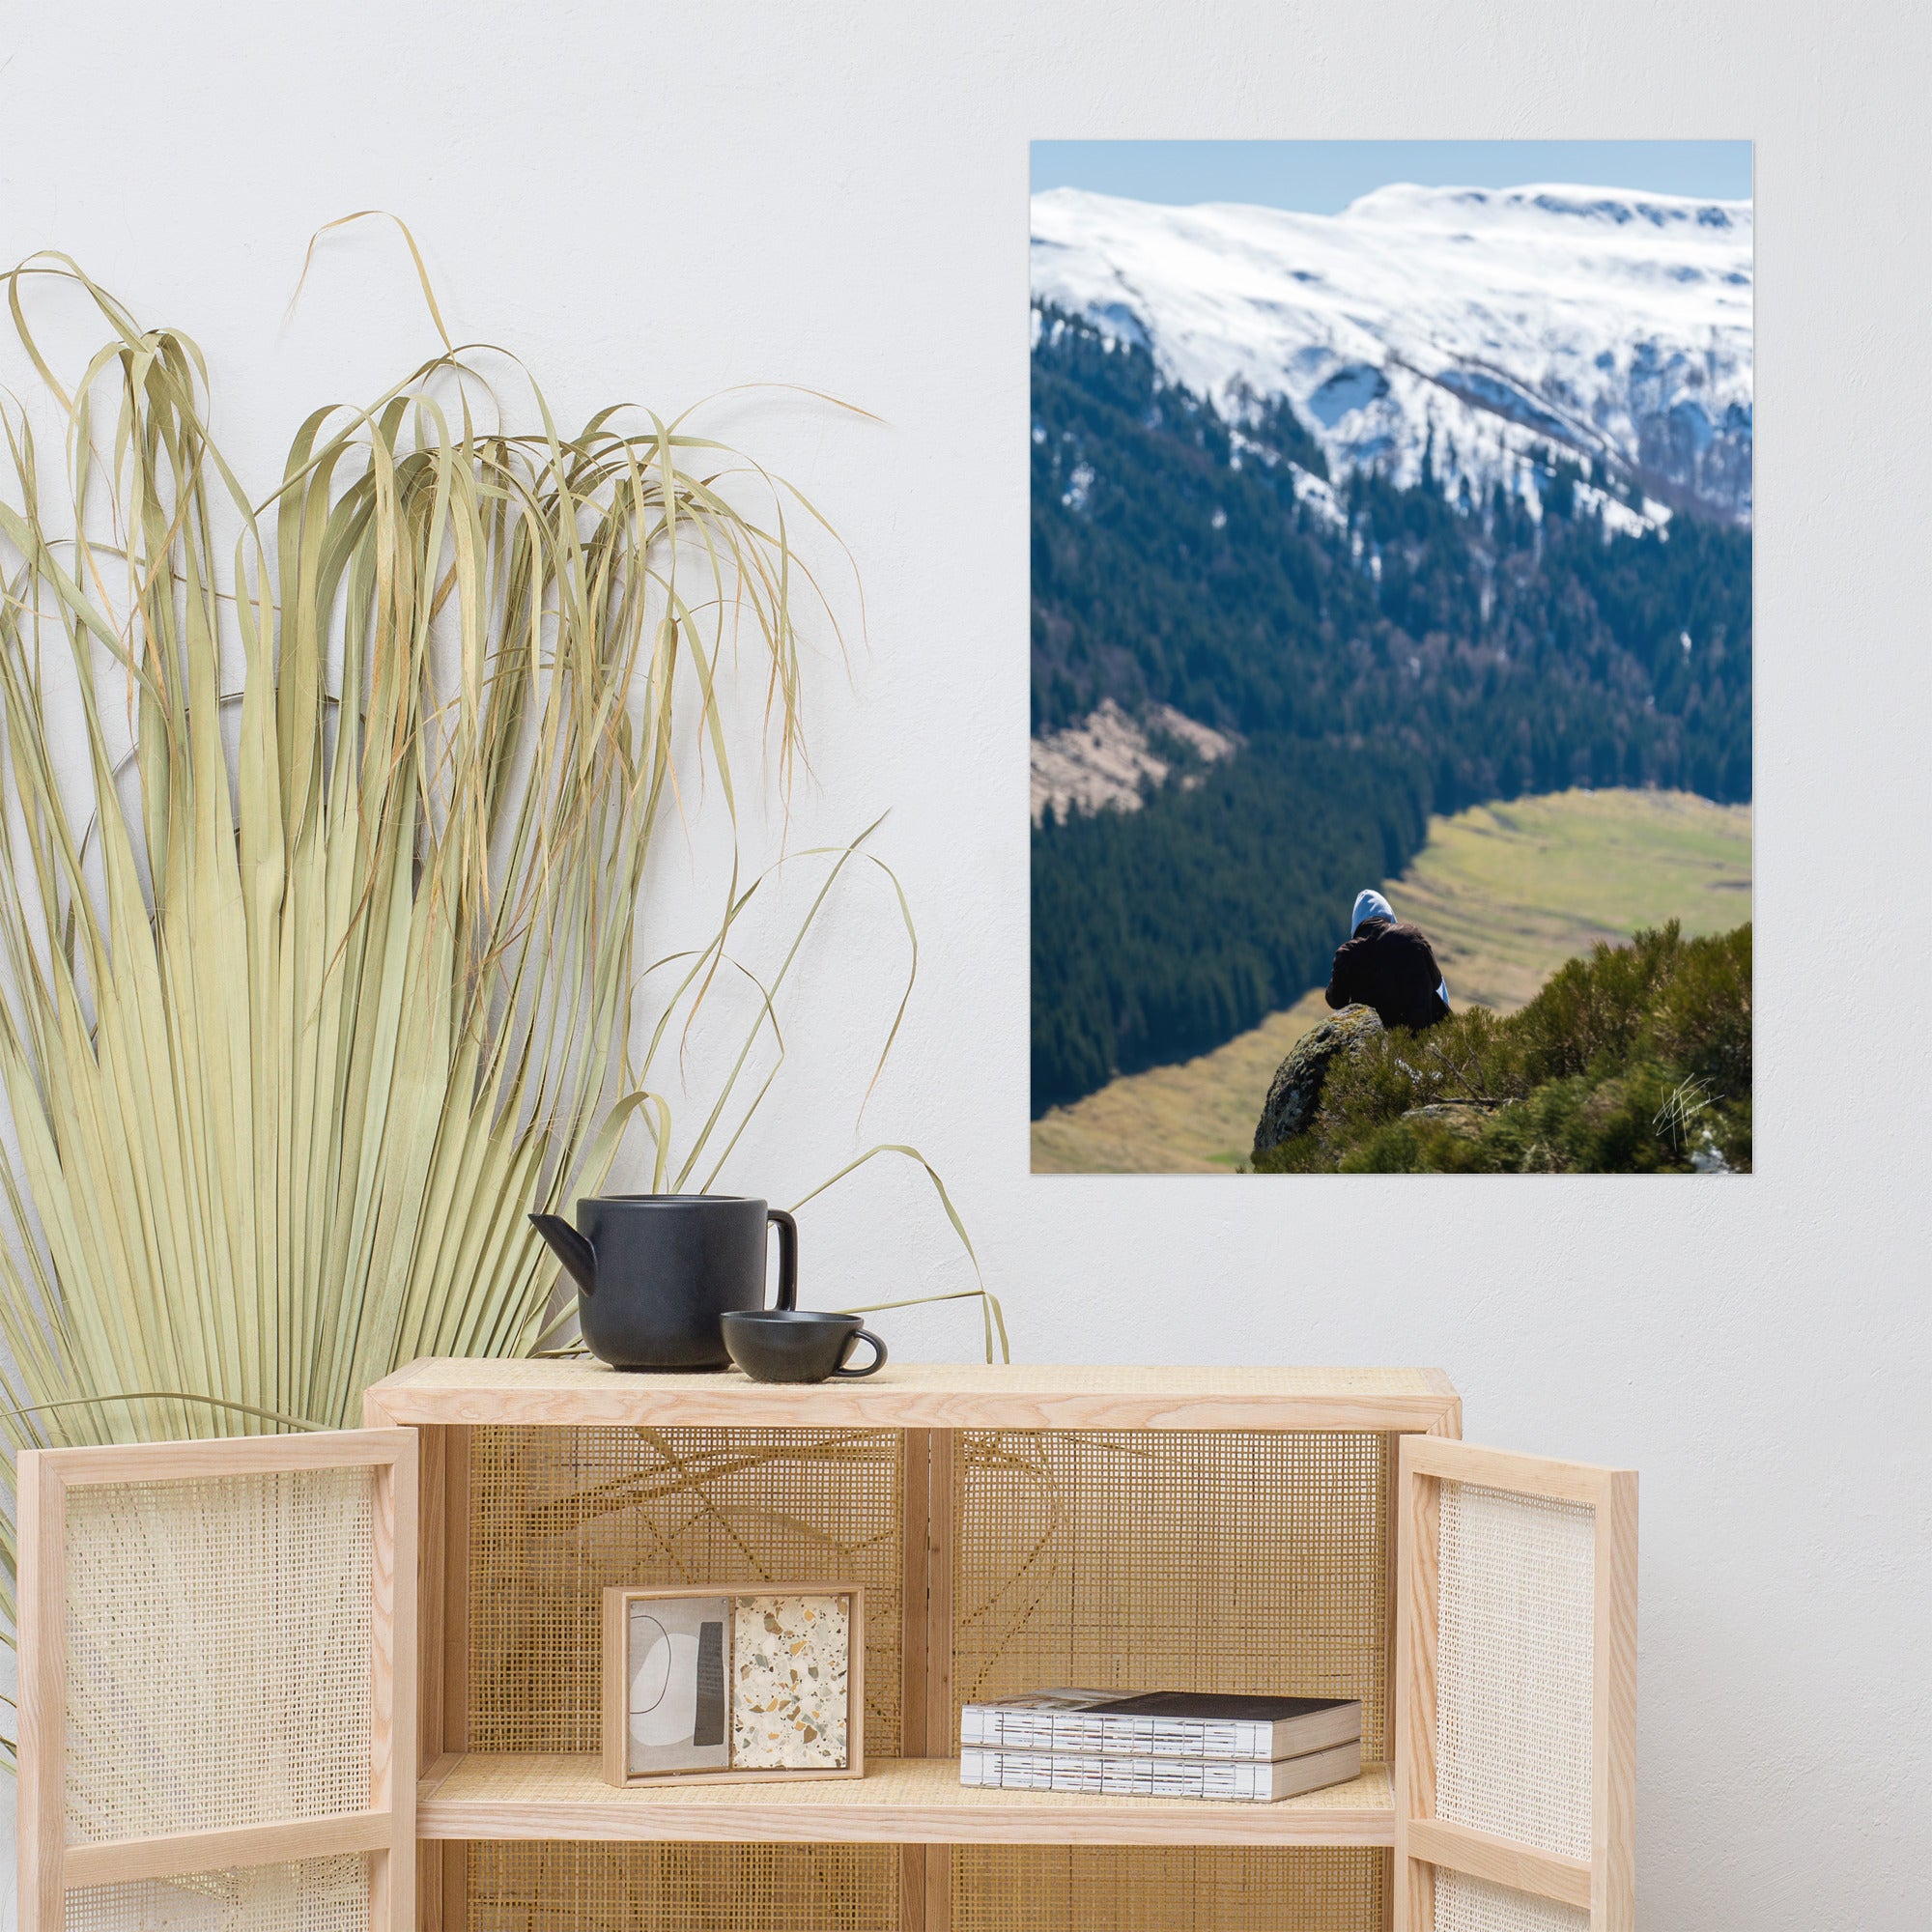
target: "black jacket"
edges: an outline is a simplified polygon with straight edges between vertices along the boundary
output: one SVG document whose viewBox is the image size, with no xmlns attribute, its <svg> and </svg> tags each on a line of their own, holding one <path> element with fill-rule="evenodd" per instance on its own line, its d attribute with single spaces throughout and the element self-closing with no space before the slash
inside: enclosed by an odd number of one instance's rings
<svg viewBox="0 0 1932 1932">
<path fill-rule="evenodd" d="M 1357 1003 L 1373 1007 L 1385 1027 L 1420 1030 L 1448 1017 L 1450 1009 L 1438 989 L 1443 980 L 1426 935 L 1415 925 L 1375 919 L 1366 920 L 1336 952 L 1325 1003 L 1334 1010 Z"/>
</svg>

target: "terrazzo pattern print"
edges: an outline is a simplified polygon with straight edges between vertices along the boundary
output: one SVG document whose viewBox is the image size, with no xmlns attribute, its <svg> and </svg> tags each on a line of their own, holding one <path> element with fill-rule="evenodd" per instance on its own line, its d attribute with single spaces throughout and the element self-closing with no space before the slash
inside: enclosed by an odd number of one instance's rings
<svg viewBox="0 0 1932 1932">
<path fill-rule="evenodd" d="M 842 1769 L 846 1766 L 850 1640 L 849 1600 L 841 1596 L 743 1596 L 734 1603 L 733 1633 L 731 1761 L 734 1769 Z"/>
</svg>

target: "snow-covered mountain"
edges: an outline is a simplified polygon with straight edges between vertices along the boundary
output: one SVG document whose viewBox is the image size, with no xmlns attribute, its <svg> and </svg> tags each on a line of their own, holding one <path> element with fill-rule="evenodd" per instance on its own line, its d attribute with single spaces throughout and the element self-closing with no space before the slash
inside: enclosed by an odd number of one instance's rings
<svg viewBox="0 0 1932 1932">
<path fill-rule="evenodd" d="M 1751 508 L 1752 354 L 1752 205 L 1560 185 L 1492 189 L 1388 185 L 1331 217 L 1237 205 L 1170 208 L 1063 188 L 1033 197 L 1033 297 L 1150 348 L 1166 379 L 1210 398 L 1225 416 L 1238 421 L 1255 399 L 1285 395 L 1322 445 L 1335 474 L 1378 463 L 1406 485 L 1429 473 L 1452 497 L 1499 483 L 1536 501 L 1535 470 L 1562 458 L 1581 459 L 1588 475 L 1672 505 L 1748 524 Z"/>
</svg>

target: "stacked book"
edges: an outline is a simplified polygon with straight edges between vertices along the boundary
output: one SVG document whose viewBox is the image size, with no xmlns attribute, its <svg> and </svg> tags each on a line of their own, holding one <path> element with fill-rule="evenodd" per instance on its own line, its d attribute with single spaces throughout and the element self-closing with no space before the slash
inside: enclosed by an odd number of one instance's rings
<svg viewBox="0 0 1932 1932">
<path fill-rule="evenodd" d="M 1129 1695 L 1091 1690 L 1059 1689 L 964 1705 L 962 1712 L 961 1782 L 970 1786 L 1107 1795 L 1145 1795 L 1265 1804 L 1356 1777 L 1360 1771 L 1361 1706 L 1357 1700 L 1163 1692 Z"/>
</svg>

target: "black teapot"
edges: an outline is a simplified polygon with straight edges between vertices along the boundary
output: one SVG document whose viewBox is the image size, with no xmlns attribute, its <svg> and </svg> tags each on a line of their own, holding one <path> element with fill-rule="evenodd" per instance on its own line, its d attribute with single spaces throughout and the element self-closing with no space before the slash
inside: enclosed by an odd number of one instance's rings
<svg viewBox="0 0 1932 1932">
<path fill-rule="evenodd" d="M 580 1324 L 586 1349 L 618 1370 L 719 1371 L 730 1365 L 720 1320 L 727 1312 L 760 1309 L 766 1301 L 767 1228 L 776 1225 L 780 1238 L 779 1310 L 797 1306 L 797 1234 L 792 1215 L 758 1199 L 714 1195 L 627 1195 L 581 1199 L 577 1204 L 575 1228 L 556 1214 L 533 1213 L 528 1218 L 578 1284 Z"/>
</svg>

